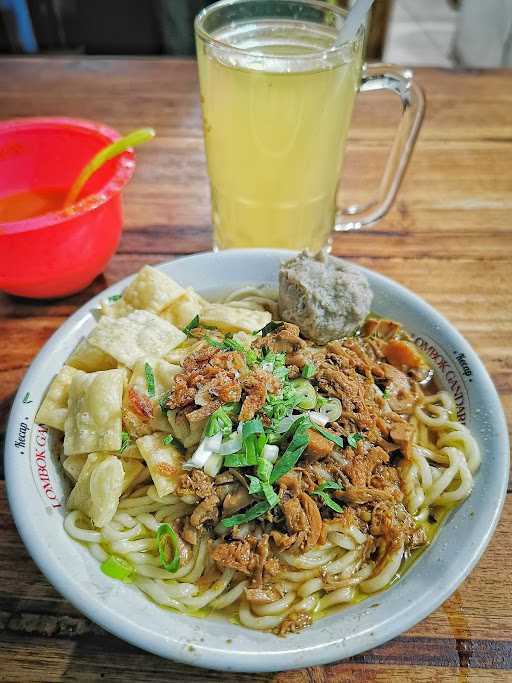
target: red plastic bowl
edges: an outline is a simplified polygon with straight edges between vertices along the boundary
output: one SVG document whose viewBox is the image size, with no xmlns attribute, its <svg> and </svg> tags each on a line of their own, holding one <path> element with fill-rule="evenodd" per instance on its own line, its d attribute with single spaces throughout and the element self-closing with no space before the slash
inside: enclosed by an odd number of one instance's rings
<svg viewBox="0 0 512 683">
<path fill-rule="evenodd" d="M 87 183 L 81 194 L 83 198 L 70 208 L 14 222 L 0 223 L 0 289 L 12 294 L 28 297 L 43 298 L 64 296 L 78 291 L 86 286 L 102 271 L 117 248 L 120 238 L 122 222 L 121 191 L 134 172 L 135 161 L 133 150 L 128 150 L 105 164 Z M 120 136 L 117 132 L 103 125 L 83 120 L 63 118 L 26 118 L 0 123 L 0 198 L 26 191 L 53 188 L 68 189 L 86 162 L 99 150 Z"/>
</svg>

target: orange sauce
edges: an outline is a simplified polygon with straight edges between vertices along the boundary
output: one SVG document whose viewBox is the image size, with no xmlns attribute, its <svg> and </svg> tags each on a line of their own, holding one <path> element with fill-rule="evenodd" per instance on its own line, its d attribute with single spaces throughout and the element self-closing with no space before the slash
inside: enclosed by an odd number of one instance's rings
<svg viewBox="0 0 512 683">
<path fill-rule="evenodd" d="M 0 197 L 0 223 L 4 223 L 29 219 L 44 214 L 62 209 L 67 190 L 50 188 L 46 189 L 32 190 L 20 192 L 2 197 Z"/>
</svg>

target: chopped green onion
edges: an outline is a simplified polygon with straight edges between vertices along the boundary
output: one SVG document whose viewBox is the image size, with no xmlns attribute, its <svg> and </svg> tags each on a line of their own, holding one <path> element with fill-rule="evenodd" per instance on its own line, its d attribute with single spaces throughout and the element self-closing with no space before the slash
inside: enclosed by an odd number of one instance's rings
<svg viewBox="0 0 512 683">
<path fill-rule="evenodd" d="M 336 502 L 332 499 L 330 495 L 321 489 L 322 485 L 315 489 L 312 493 L 312 495 L 316 495 L 320 497 L 325 505 L 337 512 L 340 513 L 343 511 L 343 508 Z M 333 488 L 332 486 L 328 488 Z"/>
<path fill-rule="evenodd" d="M 315 423 L 311 423 L 311 427 L 317 431 L 327 439 L 331 441 L 340 447 L 343 447 L 343 439 L 340 437 L 334 434 L 328 430 L 320 426 Z"/>
<path fill-rule="evenodd" d="M 169 391 L 165 393 L 158 399 L 162 414 L 166 414 L 169 409 L 167 406 L 168 401 L 170 397 L 170 391 Z"/>
<path fill-rule="evenodd" d="M 217 348 L 228 351 L 236 351 L 244 355 L 248 365 L 251 366 L 255 363 L 258 357 L 257 353 L 251 349 L 246 349 L 241 343 L 234 339 L 232 333 L 227 333 L 224 337 L 223 343 L 205 335 L 204 340 L 211 345 Z"/>
<path fill-rule="evenodd" d="M 125 431 L 122 431 L 121 434 L 122 439 L 121 446 L 119 450 L 119 453 L 123 453 L 128 447 L 132 443 L 131 440 L 129 433 Z"/>
<path fill-rule="evenodd" d="M 228 349 L 238 351 L 245 355 L 246 351 L 244 346 L 239 342 L 235 340 L 232 336 L 233 335 L 229 333 L 224 336 L 224 346 Z"/>
<path fill-rule="evenodd" d="M 240 402 L 233 402 L 229 403 L 223 404 L 222 408 L 226 414 L 230 416 L 233 415 L 237 415 L 240 411 L 241 406 Z"/>
<path fill-rule="evenodd" d="M 336 482 L 331 480 L 328 480 L 319 485 L 312 493 L 312 495 L 316 495 L 320 497 L 324 503 L 326 505 L 332 509 L 337 512 L 342 512 L 343 508 L 331 498 L 331 496 L 325 492 L 327 489 L 338 490 L 342 490 L 342 486 Z"/>
<path fill-rule="evenodd" d="M 228 528 L 251 521 L 265 514 L 271 507 L 267 501 L 261 501 L 244 513 L 238 514 L 228 518 L 223 519 L 222 523 L 224 527 Z"/>
<path fill-rule="evenodd" d="M 261 482 L 261 488 L 263 493 L 269 505 L 273 508 L 279 501 L 279 497 L 270 484 L 266 482 Z"/>
<path fill-rule="evenodd" d="M 316 488 L 314 492 L 316 493 L 321 492 L 327 489 L 340 490 L 344 489 L 343 488 L 340 484 L 332 480 L 328 480 L 326 481 L 325 481 L 317 487 Z"/>
<path fill-rule="evenodd" d="M 226 455 L 224 459 L 224 467 L 244 467 L 253 466 L 258 463 L 259 454 L 265 445 L 267 440 L 264 431 L 263 424 L 259 418 L 254 419 L 243 423 L 242 429 L 243 451 L 239 451 L 235 453 Z"/>
<path fill-rule="evenodd" d="M 180 551 L 178 538 L 176 533 L 170 525 L 164 523 L 158 527 L 156 536 L 161 566 L 167 571 L 174 574 L 178 569 L 180 565 Z M 169 543 L 172 547 L 172 552 L 169 547 Z"/>
<path fill-rule="evenodd" d="M 119 294 L 114 294 L 109 297 L 108 300 L 109 303 L 112 303 L 121 299 L 123 295 Z"/>
<path fill-rule="evenodd" d="M 293 437 L 289 445 L 283 454 L 276 462 L 272 471 L 269 482 L 272 484 L 279 480 L 285 474 L 294 467 L 307 446 L 309 441 L 307 430 L 311 425 L 310 420 L 306 417 L 302 417 L 293 424 L 294 433 Z"/>
<path fill-rule="evenodd" d="M 242 430 L 242 437 L 244 440 L 253 434 L 264 434 L 264 428 L 262 422 L 260 418 L 255 418 L 243 423 Z"/>
<path fill-rule="evenodd" d="M 273 508 L 279 501 L 279 497 L 272 487 L 268 482 L 262 481 L 257 477 L 251 475 L 247 475 L 250 481 L 249 494 L 263 494 L 265 497 L 269 505 Z"/>
<path fill-rule="evenodd" d="M 164 437 L 163 438 L 163 444 L 168 446 L 169 445 L 174 441 L 174 439 L 173 435 L 169 434 Z"/>
<path fill-rule="evenodd" d="M 267 437 L 265 433 L 264 432 L 257 436 L 256 441 L 256 446 L 257 454 L 261 456 L 263 449 L 267 442 Z"/>
<path fill-rule="evenodd" d="M 271 321 L 259 330 L 253 332 L 253 334 L 257 334 L 261 333 L 262 336 L 265 336 L 283 325 L 283 321 Z"/>
<path fill-rule="evenodd" d="M 297 407 L 304 410 L 309 410 L 315 408 L 317 401 L 317 395 L 315 390 L 311 383 L 307 380 L 302 378 L 292 380 L 291 385 L 297 396 Z"/>
<path fill-rule="evenodd" d="M 222 405 L 210 415 L 205 430 L 205 436 L 210 437 L 215 435 L 220 432 L 224 434 L 229 434 L 232 430 L 232 421 Z"/>
<path fill-rule="evenodd" d="M 316 366 L 312 363 L 306 363 L 303 368 L 302 371 L 302 377 L 308 379 L 312 378 L 315 375 L 316 371 Z"/>
<path fill-rule="evenodd" d="M 248 491 L 251 495 L 260 493 L 262 490 L 262 483 L 259 478 L 251 475 L 247 475 L 247 476 L 250 481 L 250 485 Z"/>
<path fill-rule="evenodd" d="M 349 445 L 353 448 L 355 448 L 356 447 L 358 442 L 364 439 L 364 435 L 358 432 L 352 434 L 347 437 L 347 441 Z"/>
<path fill-rule="evenodd" d="M 182 332 L 188 336 L 191 336 L 191 332 L 195 329 L 200 326 L 199 320 L 199 316 L 197 314 L 182 330 Z"/>
<path fill-rule="evenodd" d="M 327 400 L 324 399 L 323 405 L 320 408 L 319 412 L 327 418 L 329 422 L 334 422 L 339 419 L 342 413 L 342 406 L 341 401 L 337 398 L 330 398 Z"/>
<path fill-rule="evenodd" d="M 236 468 L 243 467 L 253 466 L 257 464 L 257 456 L 254 450 L 248 453 L 246 452 L 240 452 L 232 454 L 226 455 L 224 459 L 224 467 L 228 468 L 232 467 Z"/>
<path fill-rule="evenodd" d="M 251 435 L 250 437 L 246 438 L 244 442 L 243 441 L 243 446 L 245 450 L 246 458 L 255 464 L 257 463 L 258 455 L 256 444 L 256 435 Z"/>
<path fill-rule="evenodd" d="M 125 559 L 116 555 L 110 555 L 101 563 L 100 568 L 103 573 L 108 576 L 115 579 L 127 582 L 130 582 L 131 578 L 135 571 L 134 567 Z"/>
<path fill-rule="evenodd" d="M 328 402 L 329 404 L 329 399 L 319 395 L 317 395 L 317 398 L 316 409 L 320 409 L 326 405 Z"/>
<path fill-rule="evenodd" d="M 224 342 L 225 345 L 228 349 L 237 351 L 245 356 L 246 362 L 248 366 L 252 366 L 256 361 L 258 357 L 256 352 L 251 349 L 247 349 L 241 344 L 235 340 L 226 336 Z"/>
<path fill-rule="evenodd" d="M 223 349 L 224 348 L 224 344 L 206 335 L 203 338 L 208 344 L 214 347 L 219 349 Z"/>
<path fill-rule="evenodd" d="M 273 468 L 273 464 L 268 460 L 264 458 L 260 457 L 257 463 L 257 469 L 256 469 L 258 477 L 264 482 L 268 482 Z"/>
<path fill-rule="evenodd" d="M 382 397 L 385 399 L 389 399 L 390 397 L 390 391 L 387 387 L 383 392 Z"/>
<path fill-rule="evenodd" d="M 273 424 L 272 427 L 275 428 L 282 418 L 289 414 L 297 404 L 298 397 L 290 382 L 286 382 L 282 388 L 280 394 L 273 395 L 269 393 L 266 403 L 260 411 L 273 420 Z"/>
<path fill-rule="evenodd" d="M 256 351 L 252 349 L 249 349 L 245 351 L 245 353 L 246 361 L 248 366 L 250 367 L 254 365 L 258 359 L 258 355 Z"/>
<path fill-rule="evenodd" d="M 149 397 L 155 397 L 155 381 L 154 374 L 152 368 L 149 363 L 145 362 L 144 367 L 144 373 L 146 382 L 147 392 Z"/>
</svg>

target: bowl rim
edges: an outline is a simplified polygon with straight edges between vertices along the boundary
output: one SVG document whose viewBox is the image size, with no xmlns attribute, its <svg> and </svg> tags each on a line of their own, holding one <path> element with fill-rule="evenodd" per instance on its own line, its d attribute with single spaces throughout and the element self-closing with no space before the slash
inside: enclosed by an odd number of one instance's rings
<svg viewBox="0 0 512 683">
<path fill-rule="evenodd" d="M 129 148 L 117 156 L 114 171 L 110 177 L 98 191 L 76 202 L 68 208 L 39 215 L 32 218 L 0 223 L 0 238 L 10 235 L 45 228 L 49 228 L 66 221 L 85 215 L 106 203 L 122 190 L 131 178 L 135 169 L 135 154 L 133 148 Z M 108 144 L 120 138 L 122 134 L 105 124 L 86 119 L 66 117 L 23 117 L 0 121 L 0 136 L 6 133 L 14 133 L 26 130 L 63 130 L 87 133 L 96 138 L 100 137 Z"/>
<path fill-rule="evenodd" d="M 79 610 L 106 630 L 134 645 L 157 655 L 190 665 L 222 671 L 261 672 L 288 670 L 331 663 L 376 647 L 406 631 L 437 609 L 460 585 L 479 561 L 491 538 L 499 520 L 506 496 L 510 461 L 508 432 L 504 413 L 495 387 L 478 355 L 451 323 L 420 297 L 390 278 L 358 265 L 358 269 L 413 303 L 432 317 L 479 370 L 479 383 L 493 414 L 495 424 L 505 429 L 499 429 L 498 437 L 501 460 L 500 472 L 506 473 L 495 486 L 494 497 L 486 516 L 490 522 L 471 548 L 463 547 L 464 563 L 451 571 L 445 584 L 433 586 L 419 604 L 417 598 L 408 600 L 396 611 L 382 619 L 371 633 L 365 631 L 345 640 L 332 634 L 321 643 L 307 647 L 294 647 L 293 636 L 280 651 L 249 652 L 222 647 L 215 642 L 194 645 L 192 649 L 181 646 L 178 635 L 169 642 L 165 637 L 156 638 L 154 632 L 135 622 L 125 614 L 119 614 L 102 602 L 92 598 L 86 588 L 65 573 L 55 559 L 47 554 L 45 545 L 26 516 L 22 497 L 16 496 L 15 489 L 24 483 L 17 480 L 15 457 L 5 457 L 5 464 L 8 501 L 19 533 L 33 560 L 55 588 Z M 16 394 L 8 423 L 6 439 L 6 452 L 16 433 L 18 416 L 24 409 L 20 407 L 22 397 L 29 386 L 29 376 L 45 364 L 47 355 L 70 334 L 82 329 L 85 318 L 102 299 L 121 292 L 136 274 L 131 274 L 92 298 L 71 315 L 51 337 L 33 361 Z M 196 259 L 200 269 L 202 259 L 220 256 L 227 259 L 226 267 L 231 257 L 236 260 L 250 255 L 284 259 L 296 254 L 290 251 L 270 249 L 224 250 L 220 253 L 205 252 L 158 264 L 158 268 L 165 268 L 171 264 Z M 366 638 L 367 644 L 361 648 L 360 638 Z"/>
</svg>

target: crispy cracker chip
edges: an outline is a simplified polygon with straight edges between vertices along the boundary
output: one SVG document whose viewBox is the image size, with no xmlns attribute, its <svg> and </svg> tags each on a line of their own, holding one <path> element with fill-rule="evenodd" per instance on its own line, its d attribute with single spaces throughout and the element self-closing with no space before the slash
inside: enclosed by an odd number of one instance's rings
<svg viewBox="0 0 512 683">
<path fill-rule="evenodd" d="M 81 373 L 74 376 L 69 389 L 68 413 L 65 421 L 64 454 L 69 455 L 80 453 L 87 453 L 100 450 L 117 451 L 121 448 L 122 435 L 121 409 L 124 383 L 126 374 L 124 370 L 117 369 L 86 374 Z"/>
<path fill-rule="evenodd" d="M 173 365 L 162 359 L 151 357 L 146 357 L 135 362 L 133 373 L 123 398 L 123 421 L 128 432 L 133 437 L 139 437 L 158 431 L 169 431 L 170 427 L 167 417 L 166 412 L 162 412 L 160 401 L 170 389 L 174 382 L 175 375 L 182 371 L 181 367 Z M 146 366 L 150 369 L 154 382 L 154 396 L 150 397 L 148 391 L 146 372 Z M 151 415 L 145 414 L 146 408 Z"/>
<path fill-rule="evenodd" d="M 155 433 L 137 439 L 136 443 L 143 457 L 146 462 L 158 494 L 161 497 L 173 492 L 177 486 L 179 477 L 183 473 L 182 466 L 182 456 L 178 449 L 172 445 L 164 445 L 163 438 L 167 435 L 164 433 Z"/>
<path fill-rule="evenodd" d="M 208 303 L 191 288 L 187 288 L 184 294 L 177 299 L 168 307 L 159 314 L 165 319 L 182 329 L 197 315 L 200 315 L 202 310 Z"/>
<path fill-rule="evenodd" d="M 262 328 L 271 321 L 271 314 L 266 311 L 258 311 L 233 307 L 223 304 L 210 304 L 201 312 L 201 322 L 218 328 L 227 332 L 231 332 L 242 331 L 250 333 Z"/>
<path fill-rule="evenodd" d="M 41 423 L 59 430 L 63 432 L 68 409 L 69 387 L 74 376 L 84 374 L 80 371 L 72 367 L 63 366 L 50 385 L 44 399 L 39 408 L 36 418 L 36 422 Z"/>
<path fill-rule="evenodd" d="M 88 454 L 75 454 L 65 458 L 62 464 L 64 470 L 69 477 L 75 482 L 77 481 L 84 465 L 87 460 Z"/>
<path fill-rule="evenodd" d="M 93 372 L 117 368 L 117 360 L 96 346 L 91 345 L 87 339 L 81 340 L 67 360 L 65 365 L 87 372 Z"/>
<path fill-rule="evenodd" d="M 127 315 L 135 310 L 135 308 L 127 303 L 123 298 L 113 301 L 108 300 L 101 301 L 100 308 L 101 314 L 113 318 L 119 318 L 123 317 Z"/>
<path fill-rule="evenodd" d="M 132 458 L 125 458 L 123 452 L 123 457 L 120 457 L 124 472 L 124 478 L 122 488 L 122 492 L 125 493 L 129 487 L 130 488 L 145 468 L 145 466 L 142 461 Z"/>
<path fill-rule="evenodd" d="M 149 355 L 157 357 L 165 356 L 185 339 L 186 335 L 168 322 L 148 311 L 136 310 L 125 317 L 117 319 L 103 317 L 88 338 L 89 343 L 101 349 L 129 368 L 133 367 L 138 359 Z"/>
<path fill-rule="evenodd" d="M 96 527 L 102 527 L 109 523 L 116 512 L 122 490 L 124 478 L 123 466 L 119 458 L 112 454 L 99 452 L 89 454 L 76 483 L 67 501 L 67 509 L 72 510 L 80 510 L 90 518 Z"/>
<path fill-rule="evenodd" d="M 144 266 L 128 286 L 123 294 L 123 301 L 136 309 L 143 309 L 158 313 L 163 310 L 183 294 L 185 290 L 177 283 L 166 275 L 161 271 L 150 266 Z"/>
</svg>

